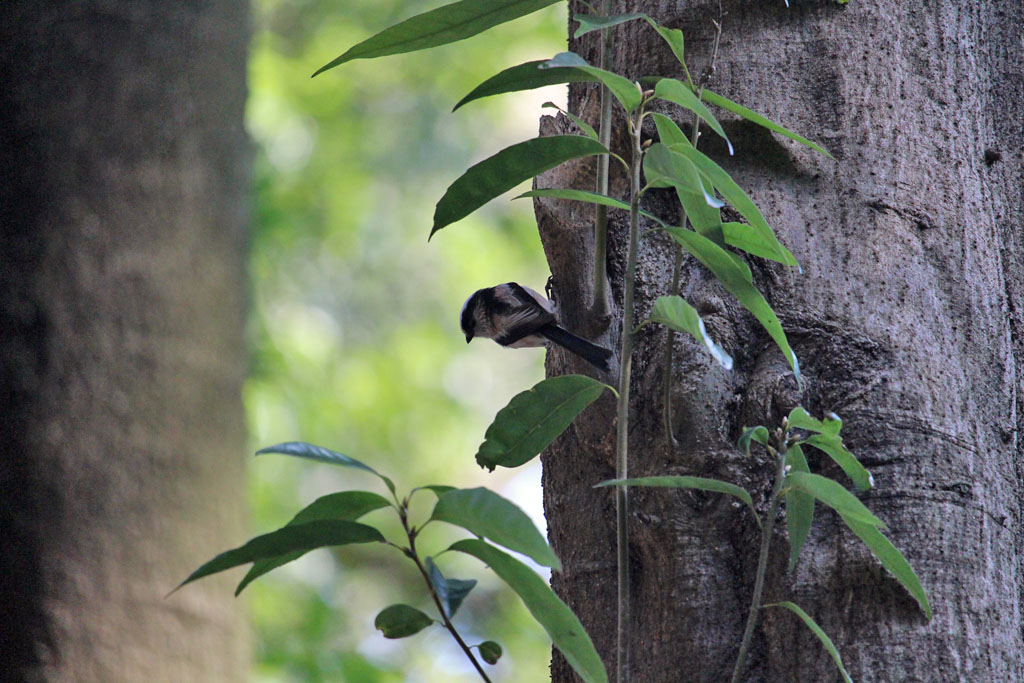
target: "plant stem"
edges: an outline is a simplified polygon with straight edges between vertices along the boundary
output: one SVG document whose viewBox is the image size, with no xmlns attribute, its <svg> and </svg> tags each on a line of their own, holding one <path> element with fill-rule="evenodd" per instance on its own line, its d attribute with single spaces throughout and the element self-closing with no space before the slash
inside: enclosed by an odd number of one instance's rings
<svg viewBox="0 0 1024 683">
<path fill-rule="evenodd" d="M 751 643 L 761 605 L 761 599 L 775 519 L 781 503 L 781 492 L 785 475 L 785 450 L 776 455 L 777 465 L 770 505 L 762 530 L 762 535 L 759 559 L 755 581 L 754 590 L 744 633 L 732 678 L 732 683 L 739 683 L 744 669 L 745 662 Z"/>
<path fill-rule="evenodd" d="M 675 332 L 670 328 L 666 328 L 667 334 L 663 365 L 665 376 L 663 391 L 663 419 L 667 443 L 673 447 L 677 442 L 674 432 L 672 410 L 672 371 L 674 360 L 674 346 Z M 698 100 L 702 99 L 703 91 L 714 72 L 720 45 L 722 14 L 722 7 L 719 1 L 719 13 L 718 20 L 715 24 L 716 32 L 711 59 L 708 68 L 701 77 L 699 89 L 697 93 Z M 675 255 L 671 288 L 669 294 L 678 295 L 684 249 L 677 243 Z M 700 118 L 695 114 L 691 137 L 691 142 L 695 149 L 698 145 Z M 687 220 L 684 216 L 683 228 L 687 227 Z"/>
<path fill-rule="evenodd" d="M 426 569 L 418 556 L 415 546 L 416 533 L 412 531 L 408 525 L 407 516 L 404 507 L 399 514 L 409 542 L 409 547 L 406 554 L 415 563 L 426 583 L 431 596 L 442 618 L 444 626 L 451 634 L 476 669 L 484 682 L 492 683 L 482 666 L 473 654 L 471 649 L 462 638 L 450 620 L 439 597 Z"/>
<path fill-rule="evenodd" d="M 628 479 L 628 440 L 631 361 L 633 345 L 635 278 L 639 229 L 640 173 L 643 152 L 641 146 L 642 104 L 631 124 L 632 149 L 630 174 L 631 178 L 630 201 L 630 236 L 624 286 L 623 315 L 617 414 L 617 443 L 616 478 Z M 617 486 L 616 492 L 618 585 L 617 658 L 617 683 L 627 683 L 629 679 L 630 580 L 629 575 L 628 530 L 628 486 Z"/>
<path fill-rule="evenodd" d="M 595 234 L 593 276 L 593 294 L 592 313 L 599 321 L 608 318 L 609 312 L 607 270 L 607 207 L 603 205 L 595 205 Z M 607 87 L 602 84 L 600 90 L 600 115 L 598 128 L 599 142 L 610 150 L 612 97 Z M 596 189 L 597 194 L 607 195 L 609 188 L 609 167 L 610 159 L 608 154 L 600 154 L 598 158 Z M 599 64 L 601 69 L 607 70 L 611 44 L 609 28 L 602 28 L 601 33 Z M 610 0 L 603 0 L 600 11 L 604 17 L 610 13 Z"/>
</svg>

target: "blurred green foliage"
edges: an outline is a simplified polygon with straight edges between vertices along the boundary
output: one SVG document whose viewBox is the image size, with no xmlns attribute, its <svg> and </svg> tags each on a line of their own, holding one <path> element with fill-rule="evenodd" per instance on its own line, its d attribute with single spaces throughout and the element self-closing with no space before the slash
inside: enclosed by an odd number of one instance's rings
<svg viewBox="0 0 1024 683">
<path fill-rule="evenodd" d="M 427 241 L 434 204 L 465 168 L 512 143 L 535 135 L 543 101 L 564 102 L 564 85 L 476 102 L 452 115 L 451 106 L 477 84 L 505 67 L 565 50 L 566 8 L 561 4 L 454 45 L 409 55 L 352 63 L 311 80 L 309 74 L 356 42 L 400 20 L 444 3 L 386 1 L 256 0 L 247 125 L 255 143 L 255 229 L 252 241 L 250 338 L 255 357 L 245 392 L 253 448 L 298 438 L 345 452 L 393 477 L 401 492 L 420 484 L 487 485 L 539 515 L 540 497 L 538 471 L 487 475 L 472 460 L 487 425 L 509 398 L 542 378 L 542 351 L 508 351 L 481 339 L 467 347 L 458 325 L 459 306 L 474 289 L 513 279 L 541 290 L 547 273 L 530 203 L 499 200 Z M 254 681 L 478 681 L 446 632 L 436 627 L 404 641 L 386 641 L 372 626 L 377 611 L 399 600 L 431 610 L 420 578 L 406 559 L 390 549 L 361 547 L 333 555 L 319 550 L 260 579 L 247 589 L 257 644 Z M 437 560 L 448 576 L 483 579 L 458 614 L 470 643 L 492 638 L 505 646 L 505 656 L 493 670 L 495 680 L 533 681 L 546 679 L 550 644 L 515 597 L 478 563 L 447 555 Z M 318 495 L 347 488 L 380 489 L 373 477 L 269 454 L 251 462 L 252 533 L 277 528 Z M 439 551 L 458 535 L 432 524 L 417 546 Z M 429 515 L 432 493 L 416 494 L 421 513 Z"/>
</svg>

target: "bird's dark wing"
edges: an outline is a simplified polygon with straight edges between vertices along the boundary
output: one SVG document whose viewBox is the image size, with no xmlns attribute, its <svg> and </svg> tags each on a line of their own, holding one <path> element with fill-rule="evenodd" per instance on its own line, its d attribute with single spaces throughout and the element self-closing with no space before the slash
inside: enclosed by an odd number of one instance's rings
<svg viewBox="0 0 1024 683">
<path fill-rule="evenodd" d="M 501 332 L 493 338 L 497 343 L 507 346 L 535 333 L 538 329 L 556 321 L 555 315 L 546 310 L 521 286 L 516 283 L 512 282 L 498 287 L 497 297 L 509 307 L 494 320 L 495 326 Z"/>
</svg>

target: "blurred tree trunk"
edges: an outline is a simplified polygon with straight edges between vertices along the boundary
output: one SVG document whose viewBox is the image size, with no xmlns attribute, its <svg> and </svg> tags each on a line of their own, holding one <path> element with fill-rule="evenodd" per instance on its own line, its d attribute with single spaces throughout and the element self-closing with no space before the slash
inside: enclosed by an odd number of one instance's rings
<svg viewBox="0 0 1024 683">
<path fill-rule="evenodd" d="M 165 595 L 201 562 L 244 536 L 244 423 L 239 391 L 247 363 L 243 335 L 249 144 L 242 127 L 249 6 L 243 2 L 193 3 L 8 0 L 0 4 L 0 312 L 3 451 L 0 461 L 0 677 L 7 681 L 225 681 L 247 678 L 247 639 L 242 615 L 227 582 L 204 582 L 166 599 Z"/>
<path fill-rule="evenodd" d="M 928 624 L 914 602 L 834 515 L 821 508 L 798 569 L 785 573 L 785 525 L 778 525 L 765 600 L 793 599 L 834 638 L 855 681 L 1023 680 L 1021 531 L 1024 392 L 1024 201 L 1021 141 L 1024 137 L 1024 7 L 1019 3 L 854 1 L 845 6 L 832 2 L 724 2 L 723 35 L 713 89 L 825 144 L 835 162 L 735 119 L 726 127 L 738 153 L 730 159 L 710 133 L 700 142 L 751 194 L 803 266 L 803 274 L 750 258 L 756 281 L 780 316 L 808 380 L 800 392 L 781 355 L 753 319 L 692 259 L 685 262 L 682 290 L 737 362 L 729 373 L 678 334 L 673 380 L 677 447 L 668 446 L 661 430 L 664 330 L 647 326 L 638 339 L 633 374 L 630 475 L 687 474 L 721 477 L 759 493 L 763 512 L 771 472 L 735 451 L 734 442 L 746 424 L 774 425 L 796 404 L 841 415 L 848 445 L 873 472 L 878 487 L 863 499 L 890 526 L 890 538 L 914 566 L 933 603 L 936 618 Z M 632 669 L 634 681 L 727 680 L 735 658 L 752 589 L 758 531 L 748 514 L 720 495 L 634 489 L 630 522 L 634 617 Z M 544 481 L 551 540 L 567 568 L 553 584 L 584 621 L 611 671 L 615 664 L 615 550 L 613 493 L 591 485 L 614 474 L 613 402 L 608 398 L 585 413 L 544 457 Z M 588 318 L 592 210 L 584 205 L 540 199 L 536 205 L 542 237 L 568 325 L 601 335 L 599 324 Z M 763 613 L 746 678 L 751 681 L 831 681 L 838 677 L 824 649 L 791 613 L 770 610 Z M 692 74 L 709 62 L 718 2 L 616 2 L 612 12 L 643 11 L 684 32 Z M 614 28 L 613 69 L 634 77 L 650 74 L 681 76 L 671 54 L 646 24 L 634 22 Z M 673 246 L 657 233 L 642 240 L 638 278 L 639 321 L 669 285 Z M 627 219 L 618 211 L 611 225 L 609 267 L 615 301 L 621 302 Z M 542 186 L 593 188 L 590 164 L 556 169 L 540 180 Z M 573 84 L 569 109 L 595 123 L 598 107 L 595 87 Z M 674 221 L 680 212 L 670 191 L 653 191 L 644 207 Z M 570 42 L 570 48 L 596 64 L 598 33 Z M 549 375 L 589 370 L 555 352 L 548 360 Z M 555 655 L 554 681 L 574 680 L 563 659 Z M 617 310 L 603 341 L 618 348 Z M 561 120 L 545 119 L 544 133 L 567 128 Z M 613 195 L 625 196 L 624 177 L 613 176 Z M 837 474 L 829 462 L 812 460 L 811 468 Z M 628 153 L 620 124 L 617 149 Z M 683 125 L 691 119 L 668 109 Z"/>
</svg>

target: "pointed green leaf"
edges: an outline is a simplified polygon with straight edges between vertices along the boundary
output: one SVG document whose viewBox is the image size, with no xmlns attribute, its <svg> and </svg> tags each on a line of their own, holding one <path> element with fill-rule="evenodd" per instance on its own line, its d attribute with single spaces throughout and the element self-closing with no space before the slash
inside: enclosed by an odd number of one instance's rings
<svg viewBox="0 0 1024 683">
<path fill-rule="evenodd" d="M 791 411 L 787 419 L 788 426 L 791 428 L 797 428 L 824 434 L 835 436 L 839 435 L 842 425 L 842 420 L 834 413 L 827 413 L 825 420 L 820 421 L 813 417 L 802 407 L 798 406 Z"/>
<path fill-rule="evenodd" d="M 792 572 L 795 568 L 801 551 L 809 534 L 813 520 L 814 506 L 814 499 L 811 495 L 792 487 L 785 493 L 786 520 L 790 546 L 790 554 L 789 571 Z M 789 448 L 786 453 L 786 464 L 792 472 L 798 472 L 809 473 L 809 468 L 805 457 L 798 444 Z"/>
<path fill-rule="evenodd" d="M 431 490 L 438 498 L 442 495 L 450 491 L 456 490 L 457 487 L 442 485 L 429 485 L 425 486 L 416 487 L 410 491 L 410 498 L 416 492 L 422 490 Z"/>
<path fill-rule="evenodd" d="M 712 272 L 722 285 L 749 311 L 755 316 L 772 338 L 783 353 L 793 370 L 798 382 L 801 380 L 798 361 L 790 346 L 777 316 L 751 281 L 749 268 L 745 269 L 727 252 L 711 241 L 692 231 L 676 228 L 666 229 L 687 251 Z"/>
<path fill-rule="evenodd" d="M 476 646 L 482 659 L 487 663 L 493 665 L 499 660 L 503 653 L 501 646 L 497 642 L 491 641 L 485 641 Z"/>
<path fill-rule="evenodd" d="M 726 244 L 735 247 L 755 256 L 775 261 L 790 266 L 800 267 L 794 256 L 772 236 L 768 238 L 763 231 L 759 231 L 744 223 L 734 222 L 727 222 L 722 224 L 723 233 Z"/>
<path fill-rule="evenodd" d="M 644 17 L 647 21 L 666 42 L 681 65 L 685 68 L 684 51 L 684 38 L 681 30 L 677 29 L 670 29 L 659 24 L 649 17 Z"/>
<path fill-rule="evenodd" d="M 675 79 L 664 78 L 659 80 L 655 88 L 654 96 L 667 101 L 672 102 L 693 112 L 710 126 L 712 130 L 726 141 L 730 156 L 734 153 L 732 144 L 725 132 L 717 120 L 692 90 L 685 84 Z"/>
<path fill-rule="evenodd" d="M 395 490 L 393 481 L 362 462 L 338 452 L 304 442 L 286 442 L 258 450 L 256 456 L 271 453 L 281 454 L 304 458 L 329 464 L 359 469 L 372 473 L 381 479 L 393 494 Z"/>
<path fill-rule="evenodd" d="M 571 18 L 579 23 L 579 27 L 575 32 L 573 37 L 577 39 L 584 35 L 593 31 L 612 27 L 622 23 L 637 19 L 646 19 L 648 15 L 641 13 L 630 13 L 604 17 L 582 14 L 576 14 Z"/>
<path fill-rule="evenodd" d="M 723 227 L 719 208 L 724 204 L 714 197 L 714 189 L 698 174 L 698 184 L 690 183 L 689 188 L 682 185 L 675 186 L 679 200 L 690 223 L 698 233 L 719 244 L 725 244 L 725 238 L 722 231 Z M 663 114 L 652 113 L 661 143 L 670 147 L 674 145 L 692 145 L 675 122 Z M 693 190 L 699 187 L 699 193 Z M 711 196 L 712 201 L 708 201 Z"/>
<path fill-rule="evenodd" d="M 481 83 L 456 104 L 452 111 L 457 110 L 469 102 L 491 96 L 511 92 L 530 90 L 550 85 L 575 82 L 591 82 L 595 79 L 586 72 L 569 67 L 563 68 L 539 68 L 549 60 L 536 60 L 517 65 L 504 70 Z"/>
<path fill-rule="evenodd" d="M 552 108 L 557 110 L 572 120 L 580 129 L 584 134 L 593 139 L 598 140 L 599 136 L 596 130 L 589 124 L 570 112 L 560 107 L 552 102 L 545 102 L 542 106 L 542 108 Z"/>
<path fill-rule="evenodd" d="M 590 191 L 570 189 L 551 188 L 528 191 L 514 198 L 540 197 L 555 198 L 599 204 L 628 211 L 630 210 L 630 205 L 620 200 Z M 651 218 L 655 217 L 647 215 Z"/>
<path fill-rule="evenodd" d="M 608 679 L 602 662 L 595 649 L 591 640 L 579 620 L 562 600 L 558 598 L 544 580 L 523 563 L 483 541 L 472 539 L 455 542 L 449 549 L 472 555 L 486 564 L 520 596 L 529 611 L 547 632 L 554 644 L 585 683 L 606 683 Z"/>
<path fill-rule="evenodd" d="M 713 196 L 713 189 L 706 186 L 695 166 L 686 158 L 660 143 L 656 143 L 649 149 L 644 158 L 643 165 L 644 172 L 648 185 L 654 187 L 673 186 L 688 218 L 698 233 L 720 246 L 725 246 L 719 208 L 725 204 Z"/>
<path fill-rule="evenodd" d="M 717 199 L 705 185 L 697 168 L 689 159 L 661 143 L 654 143 L 644 156 L 644 172 L 648 185 L 655 187 L 667 187 L 672 186 L 681 187 L 684 191 L 701 195 L 708 206 L 717 208 L 724 206 L 724 202 Z"/>
<path fill-rule="evenodd" d="M 631 206 L 626 202 L 591 191 L 555 188 L 529 190 L 513 199 L 540 197 L 556 198 L 604 205 L 613 208 L 629 211 Z M 657 223 L 662 227 L 667 227 L 666 223 L 654 215 L 641 209 L 638 214 Z"/>
<path fill-rule="evenodd" d="M 553 4 L 559 0 L 462 0 L 415 16 L 392 26 L 353 47 L 315 72 L 314 76 L 354 59 L 372 58 L 410 52 L 438 46 L 468 38 L 495 26 L 516 19 Z"/>
<path fill-rule="evenodd" d="M 844 447 L 840 437 L 829 434 L 814 434 L 801 443 L 811 446 L 828 454 L 832 459 L 844 472 L 851 480 L 858 491 L 864 491 L 873 487 L 873 478 L 869 471 L 859 462 L 857 458 Z"/>
<path fill-rule="evenodd" d="M 532 388 L 513 397 L 507 406 L 501 409 L 485 433 L 485 438 L 476 455 L 476 463 L 493 471 L 496 466 L 518 467 L 536 456 L 564 431 L 579 413 L 602 394 L 606 387 L 603 383 L 583 375 L 566 375 L 543 380 Z"/>
<path fill-rule="evenodd" d="M 381 631 L 384 637 L 390 639 L 398 639 L 407 637 L 415 634 L 434 623 L 433 619 L 419 609 L 403 604 L 394 604 L 382 610 L 377 616 L 374 623 L 376 628 Z"/>
<path fill-rule="evenodd" d="M 528 556 L 539 564 L 557 569 L 561 567 L 558 559 L 541 533 L 526 514 L 512 502 L 484 487 L 469 489 L 459 489 L 446 493 L 440 497 L 434 509 L 431 519 L 447 522 L 464 528 L 477 536 L 484 537 L 499 545 Z"/>
<path fill-rule="evenodd" d="M 444 608 L 445 614 L 450 618 L 454 616 L 464 599 L 477 583 L 476 579 L 466 580 L 445 578 L 431 557 L 427 557 L 425 562 L 430 580 Z"/>
<path fill-rule="evenodd" d="M 200 578 L 258 560 L 277 557 L 292 552 L 305 552 L 317 548 L 357 543 L 384 542 L 384 537 L 373 527 L 351 521 L 319 520 L 301 524 L 286 526 L 276 531 L 253 538 L 242 546 L 222 553 L 200 567 L 174 590 Z"/>
<path fill-rule="evenodd" d="M 520 183 L 571 159 L 607 153 L 607 149 L 598 142 L 585 136 L 563 135 L 536 138 L 516 144 L 473 166 L 451 185 L 436 206 L 431 236 L 440 229 L 467 216 L 477 209 Z"/>
<path fill-rule="evenodd" d="M 755 441 L 765 446 L 769 445 L 769 431 L 763 426 L 747 427 L 737 442 L 738 449 L 743 452 L 745 456 L 750 456 L 750 451 L 751 441 Z"/>
<path fill-rule="evenodd" d="M 641 92 L 637 84 L 615 73 L 591 66 L 580 56 L 572 52 L 562 52 L 544 64 L 544 68 L 552 68 L 569 67 L 579 69 L 591 75 L 595 81 L 604 84 L 620 103 L 627 113 L 634 111 L 641 101 Z"/>
<path fill-rule="evenodd" d="M 727 494 L 737 498 L 748 506 L 756 519 L 760 522 L 749 493 L 740 487 L 718 479 L 688 476 L 654 476 L 649 477 L 609 480 L 596 484 L 596 487 L 618 486 L 622 485 L 629 486 L 676 488 L 694 489 Z"/>
<path fill-rule="evenodd" d="M 818 475 L 797 471 L 791 471 L 786 475 L 785 485 L 810 495 L 819 501 L 830 507 L 840 514 L 876 527 L 885 528 L 885 524 L 870 512 L 862 502 L 838 483 L 828 478 Z"/>
<path fill-rule="evenodd" d="M 670 146 L 678 144 L 691 144 L 689 139 L 685 135 L 676 123 L 666 115 L 651 111 L 650 115 L 654 121 L 658 132 L 660 142 L 666 146 Z"/>
<path fill-rule="evenodd" d="M 389 501 L 378 494 L 362 491 L 345 491 L 322 496 L 299 512 L 286 526 L 291 526 L 312 521 L 333 519 L 337 520 L 354 521 L 372 511 L 390 506 Z M 235 596 L 239 595 L 245 587 L 257 578 L 304 555 L 308 551 L 300 550 L 275 557 L 256 560 L 248 572 L 236 587 Z"/>
<path fill-rule="evenodd" d="M 695 309 L 681 297 L 674 295 L 665 297 L 659 297 L 653 305 L 650 317 L 651 321 L 663 324 L 676 331 L 688 333 L 704 346 L 716 361 L 727 370 L 732 369 L 733 359 L 729 354 L 711 339 L 707 332 L 703 321 Z"/>
<path fill-rule="evenodd" d="M 644 13 L 631 13 L 605 17 L 578 14 L 573 17 L 580 25 L 573 37 L 578 38 L 590 32 L 610 27 L 636 19 L 644 19 L 658 32 L 667 43 L 681 64 L 684 64 L 684 46 L 683 35 L 680 30 L 663 27 Z"/>
<path fill-rule="evenodd" d="M 690 159 L 718 191 L 750 224 L 751 229 L 759 233 L 762 240 L 774 245 L 778 257 L 788 265 L 798 265 L 790 253 L 779 243 L 772 230 L 757 207 L 742 188 L 716 163 L 690 145 L 676 145 L 670 148 Z"/>
<path fill-rule="evenodd" d="M 704 99 L 722 108 L 739 115 L 748 120 L 800 143 L 831 158 L 831 154 L 819 145 L 797 134 L 790 131 L 761 115 L 705 88 L 703 95 Z"/>
<path fill-rule="evenodd" d="M 854 534 L 860 538 L 888 571 L 893 574 L 915 599 L 928 619 L 931 620 L 933 614 L 925 592 L 915 572 L 907 560 L 881 532 L 873 526 L 856 517 L 840 513 L 841 517 Z"/>
<path fill-rule="evenodd" d="M 765 608 L 772 607 L 782 607 L 787 609 L 797 615 L 816 636 L 828 652 L 834 661 L 842 677 L 844 683 L 853 683 L 843 664 L 839 653 L 831 640 L 828 636 L 804 610 L 794 603 L 787 601 L 782 602 L 764 605 Z"/>
</svg>

